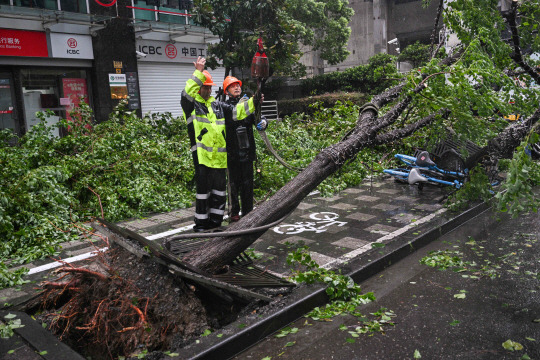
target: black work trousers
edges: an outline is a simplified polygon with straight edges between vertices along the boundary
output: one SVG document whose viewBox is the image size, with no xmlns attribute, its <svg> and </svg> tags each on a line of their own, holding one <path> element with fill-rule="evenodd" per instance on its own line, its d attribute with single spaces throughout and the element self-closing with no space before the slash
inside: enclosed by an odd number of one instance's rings
<svg viewBox="0 0 540 360">
<path fill-rule="evenodd" d="M 238 215 L 240 210 L 240 205 L 239 198 L 240 196 L 242 215 L 244 216 L 253 209 L 253 182 L 254 178 L 253 173 L 253 162 L 248 160 L 244 162 L 231 161 L 229 159 L 228 164 L 231 205 L 231 216 Z"/>
<path fill-rule="evenodd" d="M 195 225 L 195 229 L 209 229 L 217 227 L 221 225 L 223 219 L 226 201 L 226 169 L 216 168 L 212 168 L 199 164 L 195 166 L 196 194 Z"/>
</svg>

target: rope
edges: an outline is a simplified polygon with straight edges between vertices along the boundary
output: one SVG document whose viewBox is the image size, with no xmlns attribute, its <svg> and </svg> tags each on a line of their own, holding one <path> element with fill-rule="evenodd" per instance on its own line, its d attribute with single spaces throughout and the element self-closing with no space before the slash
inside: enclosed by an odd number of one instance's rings
<svg viewBox="0 0 540 360">
<path fill-rule="evenodd" d="M 265 131 L 263 130 L 264 131 L 259 131 L 259 134 L 263 140 L 267 148 L 278 161 L 279 162 L 284 166 L 290 170 L 294 171 L 299 172 L 303 171 L 303 168 L 301 168 L 295 167 L 289 164 L 278 155 L 276 151 L 275 151 L 268 138 Z"/>
<path fill-rule="evenodd" d="M 265 132 L 266 131 L 258 131 L 265 144 L 268 149 L 276 159 L 284 166 L 290 170 L 300 172 L 305 169 L 296 167 L 289 164 L 278 155 L 271 144 Z M 379 110 L 378 106 L 370 102 L 369 102 L 360 107 L 359 116 L 364 112 L 370 110 L 374 111 L 377 117 Z M 330 150 L 328 153 L 336 165 L 343 165 L 344 162 L 339 159 L 339 157 Z M 355 129 L 354 127 L 345 134 L 341 140 L 342 141 L 346 140 L 352 133 Z"/>
</svg>

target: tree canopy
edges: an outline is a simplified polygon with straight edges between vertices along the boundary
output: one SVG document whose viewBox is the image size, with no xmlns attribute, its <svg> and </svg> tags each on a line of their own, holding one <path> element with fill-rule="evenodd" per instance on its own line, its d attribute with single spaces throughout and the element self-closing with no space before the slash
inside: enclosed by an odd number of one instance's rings
<svg viewBox="0 0 540 360">
<path fill-rule="evenodd" d="M 196 0 L 194 11 L 199 14 L 194 21 L 208 29 L 219 38 L 219 42 L 208 46 L 208 66 L 214 68 L 221 59 L 227 75 L 232 67 L 249 68 L 256 48 L 256 40 L 262 33 L 267 55 L 271 58 L 271 72 L 276 72 L 280 74 L 297 76 L 305 74 L 305 66 L 299 63 L 302 45 L 309 46 L 314 50 L 320 50 L 321 58 L 334 65 L 344 60 L 349 54 L 346 48 L 351 30 L 348 24 L 354 12 L 348 5 L 348 0 L 330 0 L 326 1 L 308 0 L 267 0 L 261 1 L 249 0 L 245 1 L 229 0 Z"/>
</svg>

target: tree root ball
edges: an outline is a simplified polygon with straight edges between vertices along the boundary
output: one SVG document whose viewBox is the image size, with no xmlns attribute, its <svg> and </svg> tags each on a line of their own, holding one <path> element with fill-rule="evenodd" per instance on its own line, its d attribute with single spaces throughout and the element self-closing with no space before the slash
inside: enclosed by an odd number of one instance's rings
<svg viewBox="0 0 540 360">
<path fill-rule="evenodd" d="M 202 334 L 204 330 L 217 325 L 214 314 L 209 315 L 206 307 L 196 286 L 187 284 L 180 279 L 170 274 L 166 268 L 150 260 L 140 259 L 120 248 L 114 248 L 97 257 L 91 264 L 79 267 L 67 264 L 58 270 L 59 278 L 43 284 L 44 291 L 41 297 L 42 306 L 45 310 L 40 317 L 49 325 L 49 329 L 78 352 L 93 359 L 108 359 L 131 355 L 143 349 L 150 351 L 167 349 L 171 344 L 185 343 Z"/>
</svg>

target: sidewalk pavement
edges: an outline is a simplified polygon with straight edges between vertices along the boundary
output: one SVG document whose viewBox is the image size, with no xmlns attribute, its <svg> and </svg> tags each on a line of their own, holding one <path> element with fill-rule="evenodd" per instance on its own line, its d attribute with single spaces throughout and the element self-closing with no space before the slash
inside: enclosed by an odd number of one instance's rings
<svg viewBox="0 0 540 360">
<path fill-rule="evenodd" d="M 486 204 L 477 204 L 461 214 L 452 214 L 439 203 L 445 193 L 443 189 L 427 186 L 420 192 L 417 187 L 396 183 L 390 179 L 373 178 L 356 187 L 347 189 L 332 197 L 326 198 L 316 194 L 309 195 L 283 223 L 267 231 L 252 246 L 253 251 L 262 256 L 254 263 L 273 273 L 285 277 L 291 273 L 285 259 L 288 253 L 300 246 L 308 246 L 312 257 L 318 264 L 327 268 L 338 268 L 358 281 L 363 280 L 447 232 L 486 209 Z M 253 316 L 242 319 L 182 350 L 179 358 L 228 358 L 309 311 L 312 307 L 324 304 L 326 297 L 324 290 L 320 285 L 296 287 L 290 295 L 278 299 Z M 119 224 L 152 240 L 159 241 L 167 236 L 189 230 L 192 225 L 194 208 L 190 208 L 152 216 Z M 36 283 L 47 278 L 47 268 L 53 261 L 49 259 L 26 265 L 32 273 L 27 278 L 33 282 L 20 287 L 0 291 L 1 303 L 17 304 L 34 295 Z M 63 259 L 87 257 L 90 252 L 103 245 L 100 237 L 94 237 L 76 242 L 67 243 L 59 257 Z"/>
</svg>

